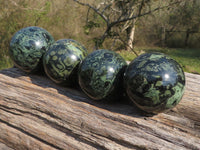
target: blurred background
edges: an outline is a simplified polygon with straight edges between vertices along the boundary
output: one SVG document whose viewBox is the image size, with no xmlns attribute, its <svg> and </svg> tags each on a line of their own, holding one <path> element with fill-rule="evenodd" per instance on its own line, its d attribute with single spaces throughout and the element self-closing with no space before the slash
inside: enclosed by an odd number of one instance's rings
<svg viewBox="0 0 200 150">
<path fill-rule="evenodd" d="M 50 32 L 55 39 L 55 40 L 67 38 L 74 39 L 81 43 L 91 52 L 96 49 L 109 49 L 115 51 L 124 57 L 128 61 L 133 60 L 136 56 L 149 51 L 156 51 L 168 54 L 179 62 L 185 71 L 200 74 L 200 0 L 140 0 L 60 0 L 0 0 L 0 70 L 14 66 L 9 57 L 9 43 L 13 35 L 19 30 L 28 26 L 38 26 L 43 28 Z"/>
</svg>

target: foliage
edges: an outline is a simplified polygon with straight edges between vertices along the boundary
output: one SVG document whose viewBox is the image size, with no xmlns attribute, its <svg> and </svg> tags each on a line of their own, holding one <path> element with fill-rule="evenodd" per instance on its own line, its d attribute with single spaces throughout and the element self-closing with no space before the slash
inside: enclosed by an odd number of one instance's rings
<svg viewBox="0 0 200 150">
<path fill-rule="evenodd" d="M 180 36 L 182 33 L 182 38 L 180 37 L 179 39 L 183 39 L 183 43 L 182 46 L 187 47 L 189 44 L 189 39 L 192 34 L 196 33 L 200 33 L 200 14 L 199 16 L 200 8 L 200 2 L 196 0 L 186 0 L 188 1 L 183 1 L 180 6 L 181 7 L 176 8 L 171 14 L 169 18 L 169 26 L 170 24 L 173 28 L 173 31 L 178 32 Z M 199 39 L 200 37 L 200 36 L 198 37 Z"/>
<path fill-rule="evenodd" d="M 8 1 L 0 1 L 2 8 L 1 9 L 3 10 L 0 15 L 1 15 L 0 20 L 0 31 L 1 36 L 0 41 L 0 50 L 2 55 L 7 55 L 8 52 L 9 42 L 14 33 L 24 27 L 29 26 L 35 26 L 40 25 L 38 24 L 42 22 L 44 23 L 48 22 L 47 15 L 49 11 L 50 6 L 50 2 L 45 2 L 44 5 L 36 4 L 39 5 L 38 8 L 29 8 L 29 5 L 27 5 L 31 2 L 25 0 L 21 0 L 18 4 L 13 1 L 11 2 L 13 3 L 8 3 Z"/>
<path fill-rule="evenodd" d="M 30 26 L 39 26 L 49 31 L 53 36 L 55 40 L 63 38 L 71 38 L 81 42 L 85 44 L 87 40 L 87 45 L 90 49 L 89 42 L 88 43 L 89 37 L 85 38 L 85 35 L 81 28 L 84 26 L 82 19 L 81 21 L 82 16 L 80 14 L 86 13 L 86 11 L 76 6 L 69 0 L 68 1 L 64 0 L 57 1 L 47 0 L 17 0 L 19 1 L 10 0 L 6 1 L 0 0 L 0 45 L 0 68 L 6 68 L 11 66 L 13 64 L 9 61 L 6 61 L 9 59 L 8 56 L 9 43 L 13 35 L 19 30 L 25 27 Z"/>
<path fill-rule="evenodd" d="M 0 0 L 0 66 L 11 67 L 12 63 L 8 57 L 9 42 L 14 33 L 24 27 L 31 26 L 39 26 L 44 28 L 50 32 L 56 40 L 66 38 L 70 38 L 78 41 L 84 45 L 88 50 L 90 52 L 96 48 L 95 45 L 101 45 L 100 48 L 115 50 L 125 50 L 126 48 L 125 44 L 129 38 L 130 31 L 134 24 L 135 25 L 135 36 L 133 44 L 136 45 L 134 49 L 137 53 L 141 52 L 136 48 L 139 46 L 144 46 L 148 47 L 161 45 L 162 32 L 161 28 L 165 27 L 166 33 L 165 47 L 193 47 L 200 48 L 200 18 L 200 8 L 200 2 L 197 0 L 168 0 L 164 1 L 160 0 L 111 0 L 81 0 L 79 1 L 87 3 L 91 6 L 97 7 L 100 12 L 104 12 L 104 15 L 108 17 L 108 20 L 95 13 L 93 9 L 89 9 L 78 4 L 71 0 L 60 0 L 56 1 L 50 0 Z M 197 64 L 191 59 L 186 60 L 195 66 L 199 65 L 196 57 Z M 127 57 L 136 56 L 133 52 L 126 52 Z M 130 19 L 133 18 L 140 16 L 135 23 Z M 185 45 L 187 30 L 189 34 L 187 41 L 187 45 Z M 184 62 L 185 69 L 189 67 L 189 63 Z M 180 4 L 168 5 L 178 1 L 182 2 Z M 139 14 L 142 2 L 144 4 L 141 10 L 141 14 Z M 190 51 L 182 50 L 181 53 L 187 53 Z M 109 19 L 109 23 L 110 26 L 106 25 Z M 192 49 L 191 52 L 196 54 Z M 126 22 L 122 22 L 125 18 Z M 198 69 L 190 69 L 194 71 Z M 185 31 L 183 32 L 177 32 L 179 31 Z M 191 32 L 193 31 L 199 31 L 197 32 Z"/>
<path fill-rule="evenodd" d="M 91 28 L 94 28 L 96 23 L 97 19 L 101 18 L 104 22 L 104 24 L 98 24 L 98 28 L 102 25 L 104 29 L 104 33 L 103 31 L 98 38 L 98 36 L 95 37 L 95 44 L 96 48 L 98 48 L 102 46 L 105 40 L 109 38 L 113 39 L 113 45 L 118 41 L 127 47 L 133 48 L 132 44 L 133 44 L 136 23 L 139 18 L 147 15 L 151 15 L 152 13 L 165 8 L 169 8 L 174 5 L 180 3 L 180 1 L 178 0 L 171 0 L 166 3 L 162 4 L 157 2 L 158 1 L 150 0 L 123 0 L 125 1 L 119 0 L 108 0 L 110 1 L 104 0 L 99 1 L 101 2 L 90 4 L 91 3 L 86 3 L 80 0 L 73 0 L 77 3 L 88 8 L 88 13 L 86 18 L 87 22 L 86 23 L 87 29 L 86 31 L 88 35 L 89 33 Z M 91 27 L 91 23 L 92 21 L 92 25 Z"/>
</svg>

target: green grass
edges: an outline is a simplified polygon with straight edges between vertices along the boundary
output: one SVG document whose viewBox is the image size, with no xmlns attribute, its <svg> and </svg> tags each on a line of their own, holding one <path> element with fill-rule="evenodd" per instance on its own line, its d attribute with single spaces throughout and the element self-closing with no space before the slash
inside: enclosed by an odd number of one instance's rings
<svg viewBox="0 0 200 150">
<path fill-rule="evenodd" d="M 0 57 L 0 70 L 8 68 L 10 68 L 14 65 L 13 64 L 9 57 L 7 56 L 3 56 L 5 57 Z"/>
<path fill-rule="evenodd" d="M 185 72 L 195 73 L 196 74 L 200 74 L 200 49 L 179 49 L 161 48 L 137 48 L 134 50 L 140 54 L 147 52 L 159 52 L 164 53 L 168 55 L 177 61 L 182 67 Z M 132 52 L 122 51 L 118 51 L 118 53 L 128 61 L 132 61 L 135 57 L 136 58 L 135 54 Z"/>
</svg>

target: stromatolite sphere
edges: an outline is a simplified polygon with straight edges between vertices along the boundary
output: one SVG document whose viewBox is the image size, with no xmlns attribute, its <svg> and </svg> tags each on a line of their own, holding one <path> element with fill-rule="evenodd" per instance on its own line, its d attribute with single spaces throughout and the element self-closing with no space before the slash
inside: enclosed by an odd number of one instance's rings
<svg viewBox="0 0 200 150">
<path fill-rule="evenodd" d="M 79 84 L 83 91 L 90 97 L 95 100 L 112 100 L 118 97 L 118 93 L 119 95 L 122 88 L 123 84 L 120 84 L 123 82 L 122 79 L 125 70 L 126 64 L 125 60 L 118 54 L 112 51 L 106 50 L 96 50 L 87 56 L 80 66 L 79 71 L 78 78 L 79 76 Z"/>
<path fill-rule="evenodd" d="M 147 53 L 141 55 L 132 61 L 127 68 L 125 74 L 125 80 L 124 80 L 127 93 L 131 100 L 141 109 L 147 112 L 155 114 L 172 108 L 179 103 L 182 97 L 184 92 L 185 82 L 185 76 L 183 71 L 180 65 L 174 60 L 168 56 L 160 53 Z"/>
<path fill-rule="evenodd" d="M 31 26 L 32 27 L 27 27 L 22 29 L 15 33 L 15 34 L 12 38 L 10 43 L 10 47 L 9 50 L 11 58 L 13 61 L 16 67 L 17 67 L 28 73 L 36 71 L 40 68 L 42 67 L 42 58 L 44 54 L 47 50 L 50 45 L 54 42 L 54 39 L 50 33 L 44 29 L 39 27 Z"/>
<path fill-rule="evenodd" d="M 78 66 L 81 61 L 87 56 L 87 52 L 86 48 L 76 41 L 71 39 L 64 39 L 56 41 L 53 45 L 51 45 L 49 49 L 45 54 L 43 60 L 44 68 L 47 75 L 47 76 L 55 82 L 59 84 L 63 84 L 70 85 L 73 83 L 79 82 L 77 81 L 77 76 Z"/>
</svg>

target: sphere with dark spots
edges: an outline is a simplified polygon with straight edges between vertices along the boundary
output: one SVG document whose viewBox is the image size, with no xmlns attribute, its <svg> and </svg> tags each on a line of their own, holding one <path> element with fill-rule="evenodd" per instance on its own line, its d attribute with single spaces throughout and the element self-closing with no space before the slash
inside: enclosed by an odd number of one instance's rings
<svg viewBox="0 0 200 150">
<path fill-rule="evenodd" d="M 112 51 L 101 49 L 103 50 L 97 50 L 88 55 L 82 63 L 79 68 L 79 72 L 78 76 L 79 80 L 79 84 L 83 91 L 90 97 L 95 100 L 103 100 L 107 101 L 117 99 L 122 89 L 123 83 L 123 76 L 125 69 L 127 65 L 124 59 L 118 54 Z"/>
<path fill-rule="evenodd" d="M 15 66 L 28 73 L 36 71 L 41 68 L 42 68 L 42 58 L 44 54 L 48 49 L 50 45 L 54 43 L 54 39 L 50 33 L 44 29 L 39 27 L 31 26 L 32 27 L 27 27 L 22 29 L 15 33 L 10 42 L 10 46 L 9 50 L 10 56 L 13 61 L 15 65 Z"/>
<path fill-rule="evenodd" d="M 185 86 L 185 76 L 183 71 L 180 65 L 173 59 L 168 56 L 161 53 L 146 53 L 141 55 L 132 61 L 127 68 L 125 72 L 124 83 L 127 93 L 129 97 L 138 107 L 144 111 L 151 113 L 157 114 L 157 113 L 165 111 L 172 108 L 177 105 L 180 101 L 183 95 Z"/>
<path fill-rule="evenodd" d="M 49 78 L 55 82 L 55 83 L 60 84 L 72 85 L 72 84 L 76 83 L 78 84 L 77 74 L 79 63 L 86 57 L 88 53 L 86 48 L 76 41 L 71 39 L 62 39 L 55 42 L 55 43 L 51 45 L 49 49 L 45 54 L 43 58 L 43 63 L 45 72 Z"/>
</svg>

